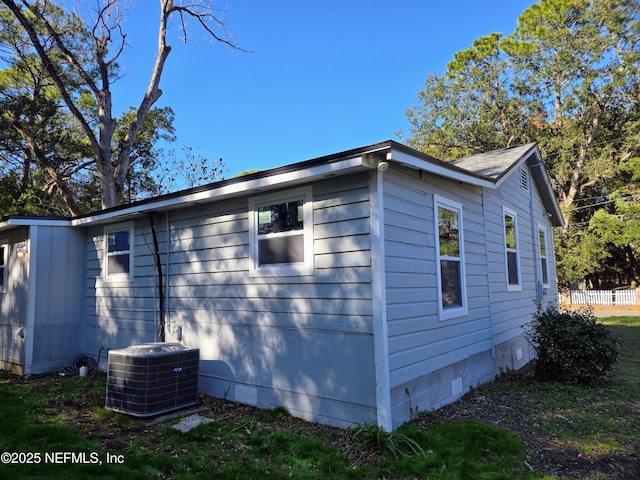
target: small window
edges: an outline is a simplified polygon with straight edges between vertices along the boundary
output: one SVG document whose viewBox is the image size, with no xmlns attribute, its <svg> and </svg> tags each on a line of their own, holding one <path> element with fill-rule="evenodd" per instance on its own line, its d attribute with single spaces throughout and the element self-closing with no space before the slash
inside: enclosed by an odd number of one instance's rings
<svg viewBox="0 0 640 480">
<path fill-rule="evenodd" d="M 252 273 L 260 275 L 300 275 L 313 273 L 312 230 L 312 208 L 309 189 L 302 189 L 291 192 L 285 197 L 277 195 L 270 195 L 250 200 L 250 210 L 252 230 L 251 235 Z"/>
<path fill-rule="evenodd" d="M 542 282 L 544 286 L 549 286 L 548 267 L 547 255 L 546 234 L 546 229 L 543 227 L 539 227 L 539 239 L 540 259 L 540 263 Z"/>
<path fill-rule="evenodd" d="M 8 261 L 9 247 L 8 243 L 1 243 L 0 246 L 0 293 L 6 293 L 7 289 L 8 267 Z"/>
<path fill-rule="evenodd" d="M 435 207 L 437 231 L 438 276 L 440 295 L 440 309 L 442 318 L 450 318 L 466 314 L 466 297 L 463 252 L 462 209 L 460 204 L 435 196 Z"/>
<path fill-rule="evenodd" d="M 520 290 L 520 279 L 518 245 L 517 218 L 515 213 L 505 208 L 504 211 L 504 224 L 505 246 L 507 273 L 507 284 L 509 290 Z"/>
<path fill-rule="evenodd" d="M 106 268 L 106 275 L 109 277 L 129 277 L 132 272 L 132 253 L 131 242 L 133 237 L 131 225 L 108 228 L 105 232 L 106 246 L 105 245 Z"/>
</svg>

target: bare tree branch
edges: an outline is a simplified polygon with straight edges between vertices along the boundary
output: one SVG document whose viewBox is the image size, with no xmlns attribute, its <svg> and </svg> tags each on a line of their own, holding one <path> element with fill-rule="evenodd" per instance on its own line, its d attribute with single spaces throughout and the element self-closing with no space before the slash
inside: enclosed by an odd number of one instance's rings
<svg viewBox="0 0 640 480">
<path fill-rule="evenodd" d="M 124 50 L 126 44 L 120 0 L 102 0 L 95 12 L 95 20 L 79 26 L 79 31 L 93 40 L 92 50 L 88 55 L 90 63 L 77 51 L 74 36 L 69 36 L 47 17 L 51 7 L 46 0 L 0 0 L 8 7 L 25 30 L 32 44 L 71 114 L 77 119 L 89 141 L 102 187 L 102 207 L 107 208 L 119 205 L 126 183 L 126 177 L 132 164 L 132 154 L 136 139 L 149 112 L 161 96 L 160 82 L 171 47 L 167 42 L 168 24 L 173 15 L 179 17 L 184 38 L 187 38 L 186 18 L 192 18 L 212 38 L 235 49 L 247 52 L 232 41 L 221 18 L 205 2 L 176 5 L 173 0 L 159 0 L 160 12 L 157 35 L 158 48 L 147 88 L 123 137 L 117 147 L 113 144 L 117 123 L 113 116 L 111 82 L 115 78 L 116 62 Z M 71 88 L 78 89 L 79 85 L 70 87 L 64 73 L 57 64 L 61 55 L 63 67 L 81 79 L 82 85 L 91 91 L 97 106 L 97 126 L 93 115 L 84 113 L 74 101 Z M 44 43 L 51 41 L 55 44 L 55 53 L 51 53 Z M 53 178 L 57 183 L 63 181 L 63 176 L 58 170 Z M 28 18 L 27 11 L 35 18 Z M 114 160 L 114 151 L 119 152 Z M 74 15 L 73 21 L 80 17 Z"/>
</svg>

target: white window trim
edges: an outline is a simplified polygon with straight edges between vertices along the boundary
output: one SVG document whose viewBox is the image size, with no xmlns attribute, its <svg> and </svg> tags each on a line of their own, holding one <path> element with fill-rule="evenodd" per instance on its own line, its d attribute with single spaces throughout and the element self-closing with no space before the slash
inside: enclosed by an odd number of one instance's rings
<svg viewBox="0 0 640 480">
<path fill-rule="evenodd" d="M 250 276 L 254 277 L 285 276 L 301 276 L 314 274 L 313 227 L 313 204 L 311 187 L 306 187 L 249 198 L 249 235 L 250 257 Z M 278 265 L 259 265 L 258 236 L 258 209 L 261 207 L 296 200 L 303 200 L 303 228 L 304 262 Z M 284 233 L 284 237 L 290 233 Z"/>
<path fill-rule="evenodd" d="M 543 237 L 545 254 L 544 258 L 542 255 L 541 246 L 543 245 L 538 244 L 538 253 L 540 273 L 540 279 L 542 284 L 544 288 L 548 288 L 550 286 L 549 279 L 549 245 L 548 240 L 547 229 L 543 224 L 538 224 L 538 243 L 540 240 L 540 232 L 543 232 Z M 544 280 L 544 274 L 542 262 L 542 258 L 546 259 L 547 281 L 545 284 Z"/>
<path fill-rule="evenodd" d="M 505 256 L 505 278 L 507 286 L 507 291 L 522 291 L 521 263 L 520 260 L 520 246 L 518 228 L 518 218 L 516 212 L 506 207 L 503 207 L 502 223 L 504 252 Z M 507 246 L 505 216 L 508 215 L 514 219 L 514 229 L 516 249 L 515 248 L 516 258 L 516 264 L 518 280 L 518 284 L 510 284 L 509 281 L 508 253 L 514 250 L 506 248 Z"/>
<path fill-rule="evenodd" d="M 465 262 L 464 258 L 465 242 L 464 244 L 463 212 L 462 205 L 459 203 L 438 195 L 434 195 L 434 227 L 435 237 L 438 298 L 440 320 L 446 320 L 463 316 L 468 315 Z M 442 293 L 441 260 L 445 260 L 453 257 L 440 256 L 439 228 L 438 207 L 440 206 L 458 212 L 458 220 L 460 252 L 460 268 L 461 294 L 462 306 L 453 308 L 444 308 L 442 302 Z"/>
<path fill-rule="evenodd" d="M 4 247 L 5 256 L 4 261 L 4 266 L 2 276 L 3 274 L 3 283 L 0 289 L 0 294 L 4 294 L 7 293 L 8 274 L 9 266 L 10 253 L 11 249 L 10 248 L 9 241 L 5 239 L 0 240 L 0 247 Z"/>
<path fill-rule="evenodd" d="M 133 279 L 134 259 L 134 246 L 135 242 L 134 231 L 134 226 L 132 222 L 125 223 L 105 226 L 103 234 L 103 253 L 104 257 L 103 278 L 109 280 L 123 280 L 130 281 Z M 119 231 L 123 231 L 125 230 L 129 231 L 129 269 L 128 273 L 109 273 L 108 260 L 109 255 L 108 248 L 108 234 Z"/>
</svg>

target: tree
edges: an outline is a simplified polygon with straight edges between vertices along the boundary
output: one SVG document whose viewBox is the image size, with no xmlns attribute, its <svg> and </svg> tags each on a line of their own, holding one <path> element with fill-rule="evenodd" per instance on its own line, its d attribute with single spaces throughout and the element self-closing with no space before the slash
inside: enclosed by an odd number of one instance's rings
<svg viewBox="0 0 640 480">
<path fill-rule="evenodd" d="M 66 114 L 73 118 L 82 140 L 90 153 L 84 157 L 93 163 L 101 189 L 101 204 L 103 208 L 113 207 L 121 202 L 127 186 L 127 176 L 136 157 L 136 142 L 154 105 L 162 94 L 160 83 L 165 64 L 171 50 L 166 39 L 169 20 L 177 16 L 186 40 L 186 18 L 194 19 L 212 38 L 237 49 L 224 29 L 224 24 L 214 10 L 203 3 L 181 5 L 169 0 L 160 0 L 160 18 L 158 26 L 158 50 L 148 86 L 138 106 L 132 109 L 121 122 L 113 114 L 112 83 L 118 79 L 118 61 L 125 48 L 126 35 L 123 30 L 121 3 L 117 0 L 106 0 L 100 3 L 92 21 L 84 21 L 75 13 L 65 13 L 61 7 L 51 3 L 25 0 L 2 0 L 15 22 L 10 29 L 18 35 L 20 25 L 26 35 L 30 51 L 35 53 L 66 110 Z"/>
<path fill-rule="evenodd" d="M 180 155 L 173 150 L 171 150 L 164 156 L 163 160 L 156 170 L 156 174 L 153 180 L 158 189 L 157 194 L 187 188 L 192 188 L 196 186 L 220 180 L 224 177 L 225 166 L 222 157 L 217 160 L 210 160 L 189 146 L 183 146 Z"/>
<path fill-rule="evenodd" d="M 29 213 L 62 215 L 67 213 L 75 215 L 101 207 L 95 201 L 100 195 L 91 160 L 91 152 L 78 124 L 66 109 L 37 57 L 24 50 L 20 37 L 15 35 L 2 37 L 2 43 L 10 54 L 8 60 L 12 66 L 0 72 L 0 160 L 4 168 L 6 193 L 18 201 L 4 205 L 3 214 Z M 148 193 L 158 193 L 147 171 L 155 168 L 157 152 L 153 145 L 160 139 L 173 140 L 173 112 L 169 107 L 152 109 L 146 117 L 133 145 L 125 195 L 128 199 Z M 131 110 L 123 115 L 114 134 L 115 141 L 124 134 L 133 114 Z M 95 107 L 90 98 L 85 97 L 82 102 L 86 117 L 95 119 Z M 34 195 L 37 189 L 43 190 L 44 195 Z M 59 196 L 64 200 L 62 204 L 54 200 Z M 18 183 L 15 187 L 9 188 L 11 181 Z M 37 202 L 35 209 L 31 202 Z"/>
<path fill-rule="evenodd" d="M 31 166 L 37 162 L 50 179 L 44 190 L 50 195 L 54 192 L 59 192 L 67 205 L 70 212 L 77 214 L 78 210 L 73 194 L 73 187 L 68 181 L 77 166 L 77 162 L 88 153 L 74 126 L 68 113 L 59 109 L 58 96 L 41 64 L 33 53 L 25 49 L 25 36 L 19 27 L 9 19 L 6 9 L 0 9 L 0 17 L 3 27 L 0 33 L 0 43 L 2 47 L 2 60 L 11 65 L 0 73 L 1 139 L 5 166 L 16 165 L 15 172 L 19 172 L 19 191 L 24 194 L 31 185 Z M 51 14 L 61 21 L 62 17 L 59 10 L 51 9 Z M 69 79 L 69 83 L 75 83 Z"/>
<path fill-rule="evenodd" d="M 629 127 L 638 120 L 628 117 L 639 99 L 640 87 L 637 73 L 640 67 L 639 34 L 638 24 L 639 10 L 638 3 L 625 0 L 544 0 L 526 10 L 519 19 L 516 32 L 503 43 L 503 47 L 511 56 L 520 89 L 532 88 L 545 111 L 544 126 L 539 137 L 543 151 L 553 166 L 561 203 L 565 216 L 565 233 L 573 223 L 571 209 L 576 199 L 591 186 L 598 186 L 611 177 L 617 166 L 640 151 L 640 132 L 632 133 Z M 620 139 L 621 130 L 630 135 Z"/>
<path fill-rule="evenodd" d="M 468 49 L 456 54 L 443 76 L 430 75 L 419 95 L 420 103 L 407 111 L 410 127 L 409 144 L 444 159 L 536 141 L 551 170 L 552 180 L 561 204 L 565 225 L 558 235 L 559 271 L 562 279 L 568 282 L 586 274 L 602 270 L 613 252 L 614 243 L 602 241 L 603 222 L 590 226 L 591 217 L 608 202 L 613 202 L 628 186 L 622 171 L 632 169 L 631 164 L 640 154 L 640 3 L 630 0 L 542 0 L 527 9 L 519 18 L 516 30 L 507 37 L 495 34 L 480 38 Z M 633 192 L 638 189 L 632 186 L 624 195 L 637 202 Z M 595 248 L 591 253 L 583 251 L 586 244 Z"/>
<path fill-rule="evenodd" d="M 527 139 L 523 123 L 527 117 L 522 115 L 524 109 L 531 108 L 512 93 L 512 74 L 508 59 L 500 47 L 502 35 L 496 33 L 477 39 L 469 49 L 456 53 L 453 61 L 448 64 L 444 76 L 429 75 L 425 83 L 425 88 L 417 94 L 421 103 L 406 111 L 411 127 L 411 136 L 406 140 L 409 145 L 439 158 L 450 159 L 506 147 L 521 143 Z"/>
</svg>

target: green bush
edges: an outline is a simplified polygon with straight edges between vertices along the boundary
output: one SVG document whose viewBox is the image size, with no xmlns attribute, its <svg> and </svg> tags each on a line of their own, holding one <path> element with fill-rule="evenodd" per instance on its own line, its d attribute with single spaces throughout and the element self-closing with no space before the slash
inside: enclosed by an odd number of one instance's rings
<svg viewBox="0 0 640 480">
<path fill-rule="evenodd" d="M 559 310 L 554 306 L 550 306 L 545 310 L 534 314 L 528 335 L 537 355 L 535 367 L 535 375 L 537 379 L 544 381 L 548 380 L 565 381 L 578 384 L 592 384 L 603 377 L 618 359 L 620 348 L 610 329 L 605 325 L 597 322 L 593 312 L 589 310 L 575 311 Z"/>
</svg>

